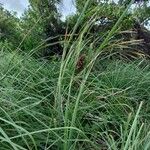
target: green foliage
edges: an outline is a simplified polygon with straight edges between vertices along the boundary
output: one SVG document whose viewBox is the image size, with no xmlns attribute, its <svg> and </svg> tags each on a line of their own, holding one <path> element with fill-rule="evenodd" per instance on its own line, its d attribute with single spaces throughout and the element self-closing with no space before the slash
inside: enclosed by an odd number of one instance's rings
<svg viewBox="0 0 150 150">
<path fill-rule="evenodd" d="M 139 20 L 139 22 L 145 25 L 148 25 L 148 23 L 150 19 L 150 6 L 146 3 L 147 4 L 144 3 L 143 5 L 136 8 L 134 14 Z"/>
<path fill-rule="evenodd" d="M 50 39 L 45 43 L 48 44 L 52 44 L 60 41 L 61 40 L 60 36 L 61 36 L 65 33 L 64 26 L 63 22 L 60 19 L 61 16 L 57 9 L 56 4 L 57 4 L 61 1 L 57 0 L 30 0 L 30 3 L 33 10 L 38 17 L 38 18 L 42 18 L 40 20 L 40 25 L 43 31 L 43 35 L 44 33 L 43 39 Z M 55 51 L 57 52 L 62 50 L 58 50 L 62 48 L 61 47 L 60 44 L 54 44 L 53 46 L 49 46 L 47 47 L 48 51 L 51 51 L 55 53 Z"/>
<path fill-rule="evenodd" d="M 13 44 L 13 48 L 15 48 L 17 46 L 17 42 L 20 41 L 20 25 L 19 27 L 20 20 L 13 14 L 6 10 L 0 5 L 0 38 L 1 42 L 7 40 L 11 43 Z"/>
<path fill-rule="evenodd" d="M 27 52 L 27 53 L 31 51 L 40 45 L 40 43 L 42 43 L 44 39 L 44 34 L 42 20 L 41 21 L 40 16 L 37 12 L 30 8 L 28 8 L 28 9 L 21 18 L 21 20 L 20 25 L 23 31 L 21 35 L 23 40 L 24 37 L 26 37 L 21 45 L 21 49 L 26 52 Z M 38 56 L 39 53 L 40 55 L 40 51 L 35 51 L 37 52 L 32 52 Z"/>
</svg>

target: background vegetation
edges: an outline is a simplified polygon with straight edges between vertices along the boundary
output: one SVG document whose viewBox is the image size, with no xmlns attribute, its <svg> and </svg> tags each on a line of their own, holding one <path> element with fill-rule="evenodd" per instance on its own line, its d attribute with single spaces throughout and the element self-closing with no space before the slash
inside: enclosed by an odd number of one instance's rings
<svg viewBox="0 0 150 150">
<path fill-rule="evenodd" d="M 148 1 L 136 0 L 137 1 L 122 0 L 115 2 L 91 0 L 76 0 L 76 13 L 67 17 L 65 21 L 61 19 L 62 15 L 57 6 L 61 3 L 61 0 L 30 0 L 30 6 L 25 12 L 21 18 L 17 18 L 15 14 L 4 9 L 2 5 L 0 7 L 0 97 L 0 150 L 7 150 L 84 150 L 150 150 L 150 128 L 149 124 L 150 120 L 150 67 L 149 63 L 150 47 L 150 32 L 144 27 L 149 24 L 150 14 L 150 9 Z"/>
</svg>

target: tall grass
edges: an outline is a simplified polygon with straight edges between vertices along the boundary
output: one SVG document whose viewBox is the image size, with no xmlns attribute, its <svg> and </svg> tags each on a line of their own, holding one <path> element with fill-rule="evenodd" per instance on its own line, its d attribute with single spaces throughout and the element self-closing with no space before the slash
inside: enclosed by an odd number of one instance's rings
<svg viewBox="0 0 150 150">
<path fill-rule="evenodd" d="M 1 125 L 1 149 L 63 149 L 63 142 L 69 142 L 73 144 L 66 144 L 71 149 L 116 149 L 124 148 L 127 142 L 128 143 L 127 148 L 136 149 L 146 148 L 149 149 L 149 124 L 149 104 L 150 70 L 149 66 L 144 64 L 146 62 L 134 62 L 132 63 L 120 61 L 106 61 L 106 65 L 103 59 L 100 64 L 103 62 L 103 66 L 98 70 L 92 71 L 86 82 L 78 107 L 78 109 L 74 126 L 68 126 L 71 124 L 72 114 L 79 91 L 81 76 L 72 81 L 72 88 L 68 95 L 67 89 L 69 89 L 66 77 L 64 84 L 63 98 L 64 102 L 63 107 L 67 108 L 67 115 L 66 126 L 64 126 L 65 122 L 57 120 L 57 110 L 54 106 L 55 98 L 55 91 L 59 74 L 59 68 L 60 62 L 51 62 L 47 63 L 38 61 L 31 58 L 27 60 L 19 61 L 25 58 L 22 56 L 16 55 L 12 65 L 14 69 L 1 81 L 1 101 L 0 115 Z M 12 53 L 5 53 L 1 58 L 1 78 L 5 73 L 5 67 L 11 58 Z M 143 102 L 142 107 L 139 114 L 138 108 L 142 100 Z M 68 139 L 70 130 L 72 130 L 72 138 Z M 69 104 L 65 106 L 65 104 L 69 98 Z M 22 63 L 17 65 L 16 65 L 18 61 Z M 67 136 L 63 133 L 68 133 Z"/>
<path fill-rule="evenodd" d="M 61 149 L 65 150 L 82 149 L 88 149 L 129 150 L 139 150 L 143 149 L 146 150 L 150 149 L 149 138 L 150 140 L 149 129 L 149 104 L 150 96 L 149 92 L 150 88 L 150 68 L 147 60 L 142 60 L 131 62 L 129 61 L 104 59 L 100 54 L 106 50 L 111 38 L 118 30 L 120 24 L 125 16 L 133 1 L 129 5 L 101 44 L 93 50 L 90 46 L 94 44 L 94 40 L 90 43 L 90 38 L 84 39 L 94 22 L 95 13 L 80 32 L 79 36 L 70 47 L 70 42 L 72 42 L 75 31 L 84 17 L 89 1 L 87 1 L 84 9 L 71 35 L 70 39 L 65 41 L 64 49 L 64 53 L 61 61 L 56 60 L 46 61 L 32 58 L 32 52 L 36 51 L 43 43 L 29 53 L 22 55 L 15 52 L 9 52 L 1 51 L 0 60 L 0 133 L 0 150 L 7 150 L 11 149 L 18 150 L 56 150 Z M 83 70 L 79 71 L 76 66 L 81 54 L 86 54 L 86 61 Z"/>
</svg>

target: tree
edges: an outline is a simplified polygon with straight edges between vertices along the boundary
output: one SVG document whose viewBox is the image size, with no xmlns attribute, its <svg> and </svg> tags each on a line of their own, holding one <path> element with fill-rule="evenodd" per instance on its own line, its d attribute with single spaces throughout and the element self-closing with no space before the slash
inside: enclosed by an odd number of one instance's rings
<svg viewBox="0 0 150 150">
<path fill-rule="evenodd" d="M 20 25 L 23 31 L 21 35 L 23 39 L 26 35 L 27 36 L 21 46 L 21 47 L 25 52 L 29 52 L 39 46 L 40 44 L 44 39 L 44 32 L 42 20 L 38 19 L 40 18 L 40 16 L 36 11 L 29 7 L 24 13 L 22 17 L 21 16 L 21 21 Z M 39 51 L 33 52 L 35 55 L 41 55 L 41 50 L 37 50 Z"/>
<path fill-rule="evenodd" d="M 47 43 L 48 44 L 57 43 L 52 46 L 48 46 L 46 50 L 44 55 L 51 55 L 55 53 L 62 53 L 62 48 L 61 44 L 58 43 L 60 39 L 60 36 L 65 33 L 64 26 L 64 25 L 60 18 L 61 16 L 59 12 L 58 13 L 57 4 L 61 1 L 59 0 L 31 0 L 29 1 L 33 10 L 34 11 L 35 11 L 38 16 L 41 17 L 41 21 L 40 21 L 44 34 L 44 39 L 49 39 Z"/>
<path fill-rule="evenodd" d="M 149 31 L 143 26 L 148 24 L 150 19 L 150 7 L 148 4 L 148 0 L 135 0 L 133 5 L 132 7 L 120 25 L 118 29 L 118 31 L 127 30 L 136 32 L 136 34 L 133 38 L 131 33 L 124 34 L 118 35 L 113 36 L 113 40 L 123 40 L 130 41 L 132 37 L 133 39 L 134 37 L 134 40 L 142 40 L 143 42 L 144 43 L 139 43 L 143 46 L 138 45 L 134 47 L 130 45 L 126 46 L 132 48 L 133 51 L 137 49 L 141 50 L 142 51 L 147 54 L 150 54 L 150 43 L 149 38 L 150 40 L 150 35 Z M 89 19 L 95 12 L 96 16 L 95 23 L 93 27 L 94 27 L 95 31 L 93 30 L 92 29 L 93 33 L 92 33 L 96 38 L 95 34 L 100 37 L 108 32 L 113 26 L 120 17 L 129 3 L 132 1 L 130 0 L 121 0 L 113 2 L 109 2 L 106 0 L 103 1 L 91 0 L 89 4 L 89 6 L 86 12 L 88 14 L 85 20 L 89 20 Z M 82 11 L 86 0 L 76 0 L 77 12 L 79 15 Z M 96 11 L 91 11 L 91 10 L 95 10 Z"/>
<path fill-rule="evenodd" d="M 14 15 L 16 14 L 13 14 L 10 12 L 4 9 L 2 5 L 0 5 L 0 38 L 1 42 L 3 42 L 7 40 L 13 45 L 13 49 L 14 48 L 18 45 L 18 41 L 20 41 L 20 30 L 21 32 L 19 24 L 20 23 L 19 19 Z"/>
</svg>

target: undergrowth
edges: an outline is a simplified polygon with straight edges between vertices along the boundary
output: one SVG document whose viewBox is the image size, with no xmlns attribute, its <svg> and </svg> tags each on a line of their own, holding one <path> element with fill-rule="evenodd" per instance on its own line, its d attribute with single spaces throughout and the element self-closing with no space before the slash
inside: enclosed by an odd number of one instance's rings
<svg viewBox="0 0 150 150">
<path fill-rule="evenodd" d="M 70 149 L 110 149 L 114 150 L 119 149 L 124 149 L 125 145 L 129 149 L 149 149 L 149 109 L 150 72 L 150 68 L 147 61 L 145 60 L 130 62 L 119 60 L 99 61 L 99 69 L 93 70 L 90 75 L 85 85 L 78 108 L 78 112 L 76 117 L 76 121 L 73 127 L 65 126 L 64 110 L 60 113 L 59 113 L 55 106 L 56 92 L 57 82 L 59 74 L 60 61 L 51 61 L 47 62 L 43 61 L 38 61 L 30 57 L 24 60 L 24 56 L 16 55 L 8 70 L 6 69 L 10 62 L 13 54 L 9 52 L 1 54 L 0 61 L 0 68 L 1 72 L 0 76 L 1 80 L 0 87 L 0 119 L 1 125 L 0 129 L 1 137 L 0 146 L 2 150 L 15 149 L 31 149 L 45 150 L 52 149 L 61 149 L 65 139 L 64 130 L 68 131 L 73 130 L 72 145 L 70 145 Z M 78 77 L 73 83 L 73 88 L 69 95 L 68 120 L 69 124 L 76 99 L 79 89 L 81 78 Z M 68 98 L 68 82 L 66 78 L 63 88 L 64 88 L 62 95 L 63 103 L 62 107 L 65 109 Z M 62 120 L 59 120 L 58 115 L 61 113 Z"/>
</svg>

